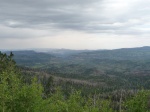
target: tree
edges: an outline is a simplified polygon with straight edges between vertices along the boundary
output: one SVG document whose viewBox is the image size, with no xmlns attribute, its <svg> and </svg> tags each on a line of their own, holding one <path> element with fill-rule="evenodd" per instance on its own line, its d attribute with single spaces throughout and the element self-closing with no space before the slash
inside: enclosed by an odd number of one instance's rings
<svg viewBox="0 0 150 112">
<path fill-rule="evenodd" d="M 150 92 L 149 90 L 142 90 L 138 92 L 137 95 L 136 94 L 133 98 L 129 99 L 125 102 L 126 112 L 150 112 L 149 108 L 148 107 L 149 100 Z"/>
<path fill-rule="evenodd" d="M 12 59 L 13 55 L 11 52 L 9 56 L 8 56 L 5 54 L 0 53 L 0 112 L 41 112 L 42 106 L 44 100 L 42 99 L 43 87 L 37 82 L 36 78 L 33 79 L 31 84 L 28 84 L 24 83 L 19 75 L 20 73 L 16 67 L 15 61 Z"/>
</svg>

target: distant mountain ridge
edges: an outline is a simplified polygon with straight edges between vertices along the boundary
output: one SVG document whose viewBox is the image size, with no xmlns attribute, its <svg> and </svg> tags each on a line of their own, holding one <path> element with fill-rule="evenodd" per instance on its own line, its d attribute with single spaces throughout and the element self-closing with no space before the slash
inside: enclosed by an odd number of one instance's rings
<svg viewBox="0 0 150 112">
<path fill-rule="evenodd" d="M 33 51 L 39 52 L 51 54 L 62 57 L 67 57 L 65 56 L 69 57 L 68 56 L 76 54 L 86 52 L 90 52 L 94 50 L 78 50 L 64 49 L 36 49 Z"/>
<path fill-rule="evenodd" d="M 93 83 L 102 84 L 110 88 L 130 88 L 134 89 L 140 87 L 150 88 L 150 80 L 149 82 L 150 76 L 150 47 L 142 47 L 138 48 L 127 48 L 111 50 L 97 50 L 91 51 L 87 50 L 81 52 L 81 51 L 77 52 L 73 50 L 68 50 L 64 49 L 60 50 L 53 50 L 53 52 L 42 52 L 31 50 L 17 51 L 13 51 L 14 55 L 14 58 L 19 66 L 21 66 L 34 69 L 34 70 L 43 71 L 54 76 L 59 76 L 59 77 L 75 79 L 84 80 Z M 6 52 L 9 53 L 9 51 Z"/>
<path fill-rule="evenodd" d="M 27 50 L 21 51 L 17 50 L 19 51 L 12 51 L 14 55 L 14 58 L 18 65 L 27 66 L 31 66 L 40 64 L 44 64 L 48 63 L 51 59 L 51 58 L 55 58 L 56 57 L 50 54 L 42 53 L 38 53 L 32 50 Z M 8 54 L 10 51 L 5 52 Z"/>
<path fill-rule="evenodd" d="M 79 62 L 82 60 L 83 63 L 88 61 L 97 60 L 133 60 L 131 61 L 138 60 L 150 60 L 150 47 L 146 46 L 147 47 L 130 48 L 126 48 L 111 50 L 78 50 L 60 49 L 44 49 L 42 52 L 42 49 L 38 50 L 39 49 L 33 50 L 29 50 L 13 51 L 13 52 L 15 56 L 14 58 L 19 65 L 25 65 L 30 66 L 28 65 L 44 64 L 48 63 L 52 60 L 56 62 L 68 61 L 68 63 L 70 63 L 69 61 L 75 62 Z M 6 51 L 6 53 L 9 53 L 11 51 Z M 65 59 L 67 60 L 64 60 Z"/>
<path fill-rule="evenodd" d="M 91 58 L 98 59 L 106 59 L 121 60 L 143 60 L 143 59 L 145 60 L 150 59 L 150 47 L 146 47 L 148 46 L 144 47 L 132 48 L 126 48 L 111 50 L 102 50 L 98 51 L 100 50 L 90 52 L 82 53 L 72 56 L 72 58 L 77 58 L 75 57 L 80 58 L 78 57 L 85 59 L 93 59 Z"/>
</svg>

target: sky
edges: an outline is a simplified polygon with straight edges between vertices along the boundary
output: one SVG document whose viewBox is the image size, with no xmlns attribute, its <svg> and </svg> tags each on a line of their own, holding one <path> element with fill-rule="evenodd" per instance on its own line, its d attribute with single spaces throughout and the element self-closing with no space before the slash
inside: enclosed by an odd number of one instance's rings
<svg viewBox="0 0 150 112">
<path fill-rule="evenodd" d="M 126 48 L 146 46 L 150 46 L 150 0 L 0 0 L 0 49 L 20 49 L 43 48 L 59 48 L 72 49 L 107 49 Z"/>
</svg>

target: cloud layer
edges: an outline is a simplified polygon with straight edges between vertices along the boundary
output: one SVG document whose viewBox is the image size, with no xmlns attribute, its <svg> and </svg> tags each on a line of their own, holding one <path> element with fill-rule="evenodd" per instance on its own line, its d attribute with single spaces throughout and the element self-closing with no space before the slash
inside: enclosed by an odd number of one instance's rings
<svg viewBox="0 0 150 112">
<path fill-rule="evenodd" d="M 67 31 L 79 33 L 83 33 L 91 35 L 95 34 L 98 38 L 105 34 L 111 38 L 114 35 L 120 36 L 135 37 L 139 38 L 142 37 L 146 38 L 150 36 L 150 0 L 143 0 L 145 1 L 139 0 L 12 0 L 14 1 L 6 0 L 0 0 L 0 31 L 1 29 L 0 35 L 0 39 L 6 39 L 10 38 L 19 39 L 40 38 L 49 37 L 51 38 L 57 35 L 59 37 L 59 33 L 63 38 L 62 32 Z"/>
</svg>

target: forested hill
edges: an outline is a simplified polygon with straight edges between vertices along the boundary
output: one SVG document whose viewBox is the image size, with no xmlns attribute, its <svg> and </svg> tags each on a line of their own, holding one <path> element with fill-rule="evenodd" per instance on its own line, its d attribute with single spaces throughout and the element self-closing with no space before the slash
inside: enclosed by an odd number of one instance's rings
<svg viewBox="0 0 150 112">
<path fill-rule="evenodd" d="M 73 81 L 75 80 L 69 80 L 69 78 L 66 82 L 60 78 L 56 83 L 52 76 L 49 77 L 44 75 L 45 72 L 38 72 L 31 69 L 22 69 L 18 67 L 13 59 L 13 53 L 8 54 L 0 52 L 0 112 L 150 112 L 149 102 L 150 92 L 149 90 L 143 90 L 137 91 L 130 88 L 121 89 L 120 91 L 114 91 L 110 93 L 105 90 L 110 89 L 114 83 L 112 82 L 117 76 L 109 78 L 110 77 L 95 77 L 100 81 L 107 84 L 107 80 L 111 85 L 96 85 L 100 83 L 96 83 L 94 86 L 91 81 L 90 85 L 88 81 L 81 82 L 80 80 L 76 80 L 76 82 L 80 81 L 78 84 Z M 38 57 L 39 55 L 32 51 L 25 51 L 32 54 L 32 56 Z M 127 85 L 127 87 L 131 84 L 126 78 L 124 85 Z M 121 84 L 117 79 L 115 85 L 112 89 L 113 90 L 115 86 L 119 86 Z M 132 80 L 132 86 L 136 81 L 136 84 L 142 84 L 137 81 Z M 76 70 L 79 66 L 71 66 Z M 62 63 L 59 63 L 58 68 L 57 70 L 59 71 L 60 65 Z M 25 55 L 24 51 L 19 53 L 23 55 Z M 43 54 L 39 54 L 45 57 L 48 55 Z M 146 79 L 150 79 L 150 78 L 146 77 L 145 81 L 146 83 Z M 69 66 L 65 68 L 69 70 Z M 24 70 L 21 73 L 20 70 Z M 97 74 L 97 75 L 101 76 L 101 74 Z M 76 71 L 74 71 L 75 76 Z M 94 73 L 93 80 L 95 75 Z M 36 74 L 39 73 L 39 75 Z M 80 91 L 77 90 L 80 89 Z M 126 77 L 121 77 L 124 78 Z"/>
<path fill-rule="evenodd" d="M 31 65 L 43 63 L 47 63 L 51 60 L 56 60 L 54 59 L 61 61 L 65 59 L 74 60 L 82 60 L 97 59 L 104 60 L 102 59 L 111 60 L 133 60 L 131 61 L 138 60 L 150 60 L 150 47 L 146 46 L 147 47 L 131 48 L 126 48 L 111 50 L 77 50 L 59 49 L 41 49 L 31 50 L 13 51 L 13 52 L 15 56 L 14 58 L 18 64 L 29 66 L 31 63 Z M 5 51 L 8 53 L 9 53 L 9 51 Z"/>
<path fill-rule="evenodd" d="M 12 51 L 15 56 L 14 57 L 15 62 L 16 61 L 18 65 L 25 66 L 32 66 L 41 64 L 45 64 L 49 62 L 49 61 L 54 58 L 56 57 L 50 54 L 44 53 L 39 53 L 41 52 L 38 53 L 32 50 L 24 50 L 22 51 Z M 6 51 L 7 54 L 9 54 L 9 51 Z"/>
<path fill-rule="evenodd" d="M 57 54 L 54 51 L 50 53 L 49 51 L 45 52 L 26 51 L 13 51 L 14 55 L 14 58 L 18 65 L 33 68 L 37 70 L 44 71 L 55 76 L 57 76 L 65 78 L 77 79 L 86 81 L 92 83 L 96 83 L 101 84 L 110 89 L 111 88 L 139 88 L 143 87 L 145 88 L 149 88 L 150 80 L 149 82 L 150 76 L 150 47 L 143 47 L 139 48 L 129 48 L 110 50 L 85 51 L 85 50 L 79 52 L 75 51 L 73 54 L 73 50 L 63 50 L 67 53 L 68 51 L 67 56 L 61 55 L 63 51 L 62 49 L 61 54 L 60 50 L 56 50 Z"/>
<path fill-rule="evenodd" d="M 100 50 L 99 52 L 99 50 L 91 52 L 82 53 L 72 56 L 72 58 L 76 58 L 89 59 L 106 59 L 121 60 L 146 60 L 150 59 L 150 47 L 140 47 L 138 48 L 126 48 L 111 50 Z"/>
<path fill-rule="evenodd" d="M 91 52 L 94 50 L 78 50 L 64 49 L 46 49 L 42 48 L 44 49 L 34 49 L 34 51 L 39 52 L 51 54 L 59 57 L 68 57 L 72 55 L 81 53 L 86 52 Z"/>
</svg>

